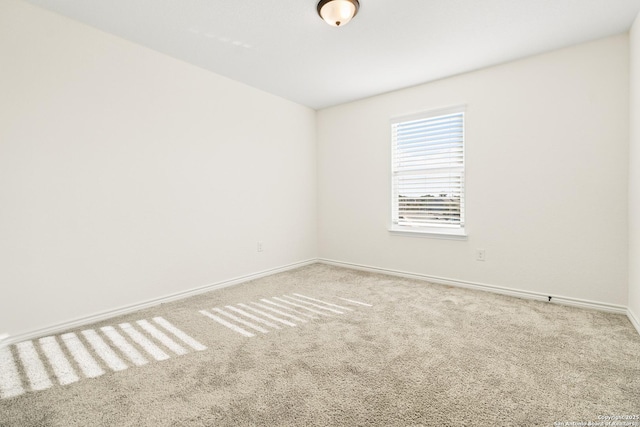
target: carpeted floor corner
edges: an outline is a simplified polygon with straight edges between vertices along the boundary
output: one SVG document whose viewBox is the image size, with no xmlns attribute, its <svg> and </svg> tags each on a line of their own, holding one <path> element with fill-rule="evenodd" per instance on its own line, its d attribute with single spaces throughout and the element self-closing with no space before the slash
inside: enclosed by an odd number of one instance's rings
<svg viewBox="0 0 640 427">
<path fill-rule="evenodd" d="M 573 423 L 602 422 L 605 416 L 627 416 L 640 427 L 640 389 L 640 337 L 626 317 L 405 279 L 316 264 L 57 334 L 53 339 L 9 347 L 0 365 L 5 372 L 3 397 L 0 401 L 0 426 L 415 426 L 550 426 Z M 118 346 L 110 334 L 122 337 Z"/>
</svg>

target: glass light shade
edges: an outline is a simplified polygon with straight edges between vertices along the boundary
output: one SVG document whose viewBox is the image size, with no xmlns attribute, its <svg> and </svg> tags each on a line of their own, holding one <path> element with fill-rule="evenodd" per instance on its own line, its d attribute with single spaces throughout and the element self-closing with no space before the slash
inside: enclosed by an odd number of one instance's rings
<svg viewBox="0 0 640 427">
<path fill-rule="evenodd" d="M 346 25 L 358 12 L 359 4 L 358 0 L 324 0 L 319 3 L 317 8 L 319 14 L 325 22 L 332 26 L 337 27 Z"/>
</svg>

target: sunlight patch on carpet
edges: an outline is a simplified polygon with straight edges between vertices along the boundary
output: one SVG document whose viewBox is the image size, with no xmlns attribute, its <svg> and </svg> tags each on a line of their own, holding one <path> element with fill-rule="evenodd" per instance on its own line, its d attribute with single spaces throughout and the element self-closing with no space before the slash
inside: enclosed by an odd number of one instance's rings
<svg viewBox="0 0 640 427">
<path fill-rule="evenodd" d="M 216 307 L 209 310 L 200 310 L 199 313 L 245 337 L 254 337 L 257 333 L 266 334 L 272 329 L 283 329 L 276 322 L 291 327 L 296 327 L 298 323 L 308 323 L 305 318 L 317 319 L 348 314 L 356 309 L 319 299 L 296 293 L 290 295 L 284 295 L 280 297 L 262 298 L 260 302 L 240 303 L 223 307 Z M 368 303 L 337 297 L 353 306 L 366 307 L 373 307 Z"/>
<path fill-rule="evenodd" d="M 5 399 L 21 395 L 29 391 L 49 390 L 55 383 L 63 386 L 78 382 L 83 378 L 95 378 L 103 375 L 109 370 L 114 372 L 126 370 L 131 366 L 142 366 L 149 363 L 149 358 L 159 361 L 186 354 L 192 350 L 201 351 L 208 348 L 161 317 L 155 317 L 150 321 L 143 319 L 136 322 L 137 326 L 127 323 L 95 329 L 85 329 L 78 334 L 70 333 L 21 342 L 13 346 L 0 349 L 0 398 Z"/>
</svg>

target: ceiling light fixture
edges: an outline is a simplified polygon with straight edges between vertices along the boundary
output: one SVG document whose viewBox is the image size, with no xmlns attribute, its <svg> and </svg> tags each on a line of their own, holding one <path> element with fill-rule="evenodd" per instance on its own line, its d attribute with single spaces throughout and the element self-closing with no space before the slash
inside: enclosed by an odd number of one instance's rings
<svg viewBox="0 0 640 427">
<path fill-rule="evenodd" d="M 317 11 L 321 18 L 330 25 L 336 27 L 343 26 L 350 22 L 352 18 L 356 15 L 359 9 L 359 0 L 321 0 L 317 6 Z"/>
</svg>

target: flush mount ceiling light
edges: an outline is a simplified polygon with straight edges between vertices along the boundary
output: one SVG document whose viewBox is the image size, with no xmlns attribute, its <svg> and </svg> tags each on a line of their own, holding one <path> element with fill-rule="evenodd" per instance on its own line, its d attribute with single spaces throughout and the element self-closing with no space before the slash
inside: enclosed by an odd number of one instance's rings
<svg viewBox="0 0 640 427">
<path fill-rule="evenodd" d="M 351 19 L 357 14 L 359 7 L 359 0 L 321 0 L 317 6 L 317 11 L 321 18 L 330 25 L 336 27 L 343 26 L 350 22 Z"/>
</svg>

